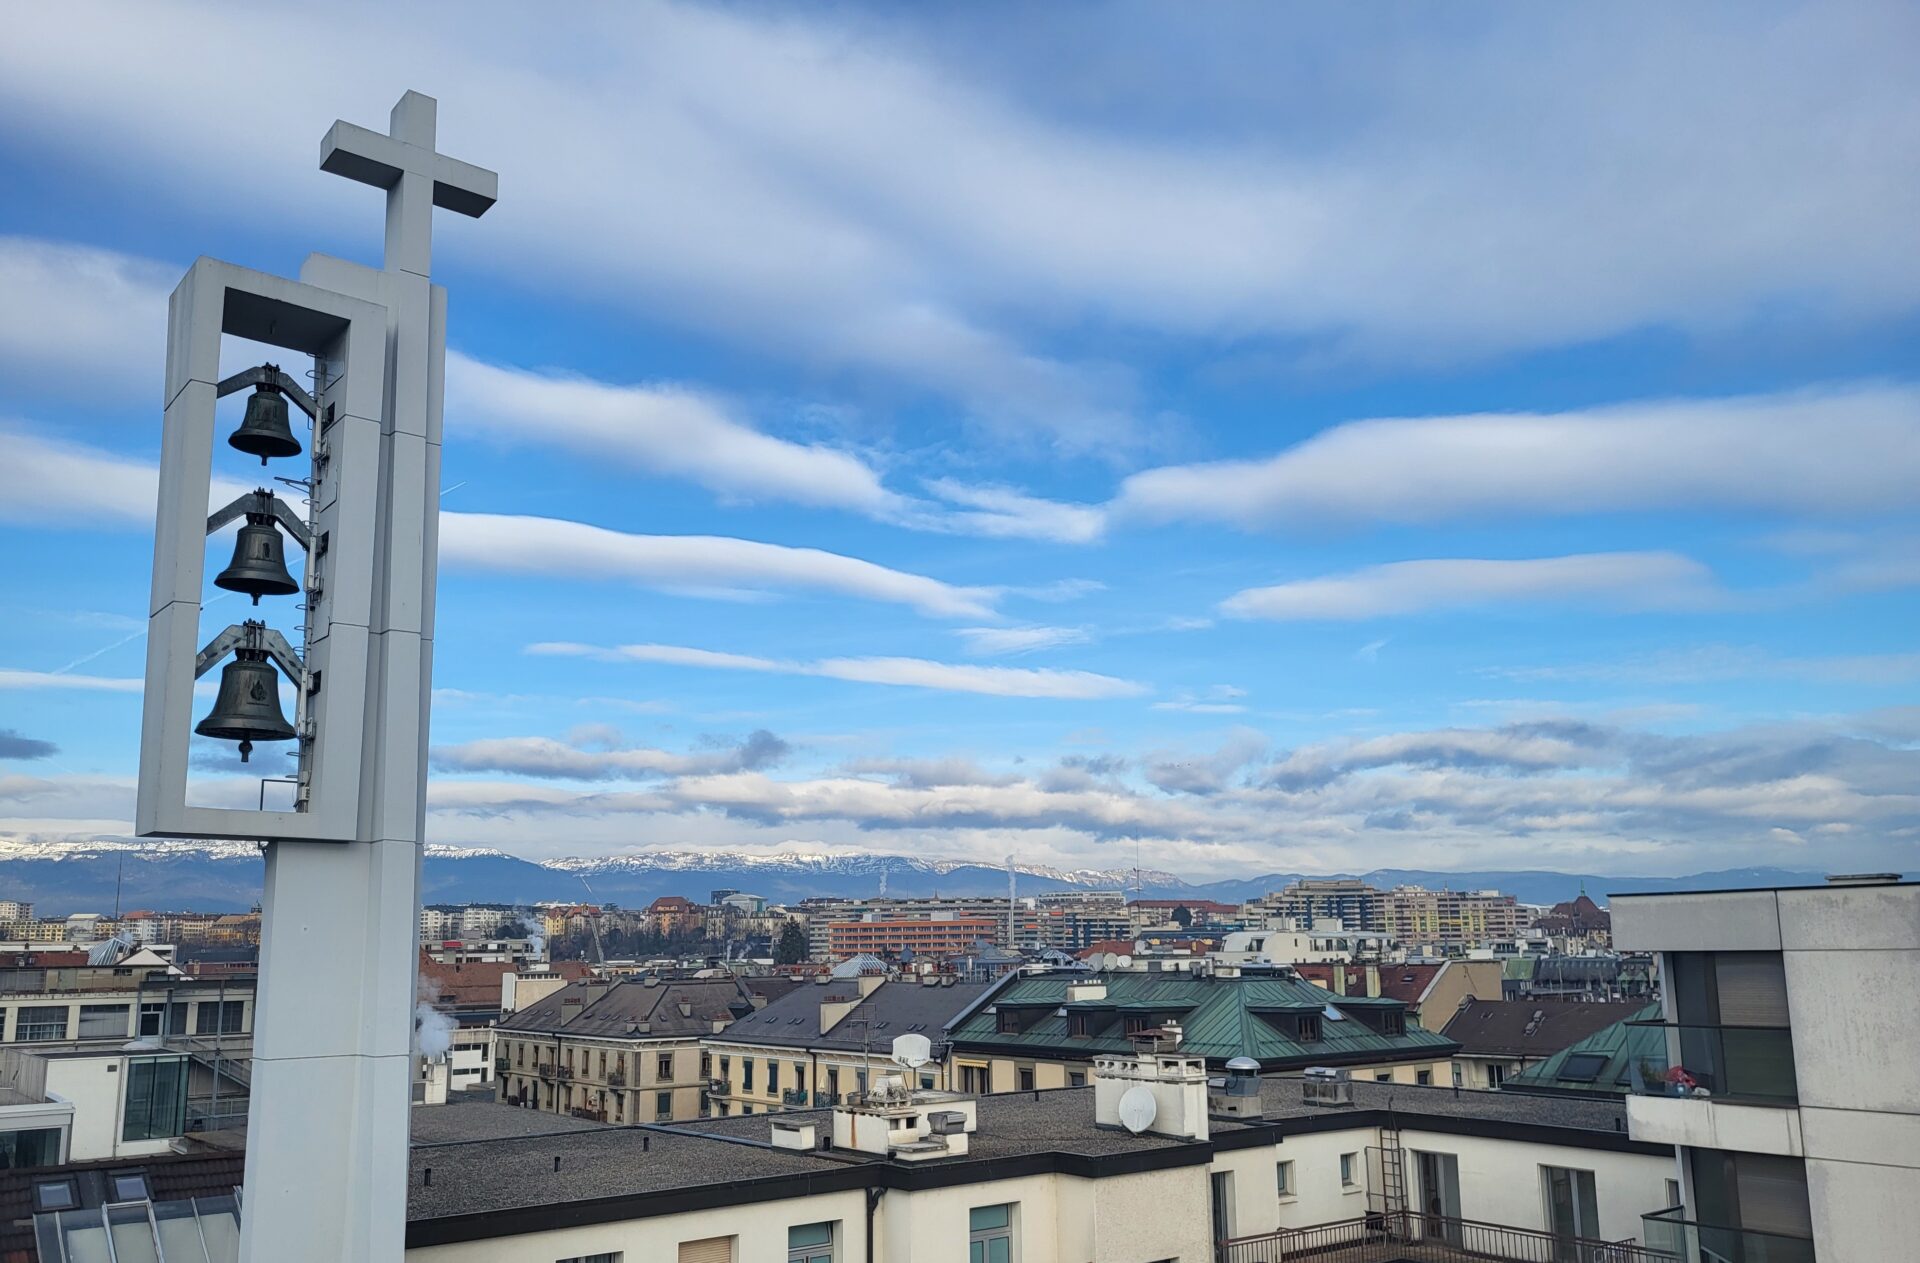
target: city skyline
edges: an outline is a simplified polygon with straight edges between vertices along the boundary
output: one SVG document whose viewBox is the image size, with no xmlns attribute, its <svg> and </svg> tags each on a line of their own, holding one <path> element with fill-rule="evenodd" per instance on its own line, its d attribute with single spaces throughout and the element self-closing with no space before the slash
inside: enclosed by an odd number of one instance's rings
<svg viewBox="0 0 1920 1263">
<path fill-rule="evenodd" d="M 1920 275 L 1906 246 L 1920 185 L 1910 166 L 1912 15 L 1768 5 L 1572 21 L 1547 13 L 1387 27 L 1237 11 L 1177 42 L 1149 10 L 1115 6 L 1097 36 L 1036 14 L 1003 41 L 992 15 L 649 7 L 614 17 L 584 66 L 568 18 L 359 12 L 325 32 L 271 11 L 242 33 L 216 8 L 99 5 L 96 28 L 25 10 L 0 55 L 0 148 L 22 194 L 0 207 L 0 541 L 9 556 L 0 642 L 0 837 L 129 835 L 166 292 L 198 252 L 291 272 L 307 246 L 371 259 L 378 225 L 296 145 L 334 117 L 378 117 L 431 37 L 451 150 L 476 135 L 515 188 L 485 228 L 441 224 L 437 270 L 453 290 L 430 840 L 541 858 L 643 847 L 902 853 L 1188 873 L 1524 868 L 1663 875 L 1749 865 L 1904 869 L 1918 837 L 1920 386 L 1911 378 Z M 248 50 L 297 41 L 342 71 L 256 90 Z M 1561 84 L 1619 93 L 1606 127 L 1575 92 L 1536 99 L 1544 66 Z M 203 769 L 237 802 L 256 790 L 212 744 Z M 543 127 L 564 122 L 592 139 L 573 152 L 542 150 Z M 157 45 L 194 72 L 160 91 Z"/>
</svg>

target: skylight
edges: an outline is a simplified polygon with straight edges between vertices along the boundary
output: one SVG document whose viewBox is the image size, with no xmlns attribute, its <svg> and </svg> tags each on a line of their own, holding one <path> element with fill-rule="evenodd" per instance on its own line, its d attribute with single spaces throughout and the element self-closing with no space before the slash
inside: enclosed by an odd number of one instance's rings
<svg viewBox="0 0 1920 1263">
<path fill-rule="evenodd" d="M 1328 1020 L 1335 1021 L 1342 1021 L 1346 1020 L 1345 1015 L 1333 1005 L 1329 1003 L 1324 1006 L 1323 1011 L 1324 1015 Z"/>
</svg>

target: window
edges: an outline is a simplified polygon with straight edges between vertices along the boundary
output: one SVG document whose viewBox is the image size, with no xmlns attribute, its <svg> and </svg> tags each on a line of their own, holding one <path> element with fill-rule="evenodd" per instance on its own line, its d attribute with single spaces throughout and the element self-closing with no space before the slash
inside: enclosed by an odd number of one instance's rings
<svg viewBox="0 0 1920 1263">
<path fill-rule="evenodd" d="M 767 1083 L 766 1090 L 769 1095 L 777 1095 L 779 1088 L 779 1077 L 780 1063 L 770 1058 L 767 1062 Z"/>
<path fill-rule="evenodd" d="M 203 1034 L 210 1033 L 234 1034 L 243 1032 L 244 1002 L 237 1000 L 199 1002 L 196 1031 Z"/>
<path fill-rule="evenodd" d="M 128 1059 L 125 1086 L 126 1097 L 122 1140 L 129 1141 L 159 1139 L 181 1135 L 184 1131 L 187 1090 L 188 1062 L 186 1057 L 149 1057 Z"/>
<path fill-rule="evenodd" d="M 659 1119 L 670 1119 L 672 1115 L 672 1093 L 667 1091 L 656 1092 L 656 1114 Z"/>
<path fill-rule="evenodd" d="M 658 1080 L 671 1082 L 674 1077 L 674 1060 L 671 1053 L 657 1055 L 656 1074 Z"/>
<path fill-rule="evenodd" d="M 1210 1174 L 1211 1229 L 1216 1242 L 1225 1242 L 1235 1236 L 1234 1195 L 1234 1181 L 1232 1171 L 1217 1171 Z"/>
<path fill-rule="evenodd" d="M 1018 1089 L 1022 1091 L 1031 1091 L 1035 1089 L 1035 1070 L 1030 1067 L 1020 1067 L 1017 1073 L 1017 1079 Z"/>
<path fill-rule="evenodd" d="M 1382 1034 L 1392 1037 L 1403 1036 L 1405 1032 L 1405 1016 L 1403 1011 L 1395 1010 L 1382 1014 Z"/>
<path fill-rule="evenodd" d="M 734 1249 L 736 1238 L 729 1236 L 682 1242 L 678 1246 L 677 1263 L 734 1263 Z"/>
<path fill-rule="evenodd" d="M 1487 1070 L 1488 1084 L 1490 1088 L 1497 1089 L 1503 1084 L 1505 1076 L 1505 1066 L 1495 1063 L 1489 1063 Z"/>
<path fill-rule="evenodd" d="M 168 1003 L 165 1029 L 164 1033 L 174 1035 L 183 1035 L 189 1033 L 189 1005 L 182 1000 Z"/>
<path fill-rule="evenodd" d="M 996 1032 L 1002 1034 L 1017 1034 L 1021 1031 L 1018 1016 L 1013 1010 L 1003 1008 L 996 1011 Z"/>
<path fill-rule="evenodd" d="M 34 1208 L 37 1213 L 75 1208 L 78 1204 L 77 1189 L 72 1178 L 36 1182 L 33 1187 Z"/>
<path fill-rule="evenodd" d="M 742 1092 L 754 1092 L 754 1060 L 749 1057 L 742 1057 Z"/>
<path fill-rule="evenodd" d="M 60 1161 L 60 1130 L 55 1128 L 0 1132 L 0 1169 L 7 1169 L 58 1165 Z"/>
<path fill-rule="evenodd" d="M 556 1263 L 623 1263 L 623 1253 L 618 1251 L 598 1253 L 584 1256 L 574 1256 L 556 1261 Z"/>
<path fill-rule="evenodd" d="M 1340 1178 L 1343 1188 L 1350 1190 L 1357 1187 L 1357 1153 L 1353 1152 L 1340 1154 L 1339 1164 Z"/>
<path fill-rule="evenodd" d="M 1602 1054 L 1592 1053 L 1574 1053 L 1568 1055 L 1565 1059 L 1558 1077 L 1571 1082 L 1594 1082 L 1608 1062 L 1608 1057 Z"/>
<path fill-rule="evenodd" d="M 1293 1161 L 1283 1161 L 1276 1164 L 1276 1183 L 1277 1195 L 1283 1199 L 1291 1199 L 1294 1195 Z"/>
<path fill-rule="evenodd" d="M 142 1171 L 112 1173 L 108 1178 L 112 1200 L 117 1202 L 140 1201 L 150 1200 L 150 1194 L 145 1176 Z"/>
<path fill-rule="evenodd" d="M 1318 1042 L 1322 1037 L 1322 1020 L 1319 1014 L 1300 1015 L 1297 1020 L 1296 1029 L 1296 1037 L 1299 1042 L 1305 1043 Z"/>
<path fill-rule="evenodd" d="M 1374 1073 L 1374 1080 L 1377 1082 L 1392 1082 L 1392 1072 L 1389 1070 L 1379 1070 Z"/>
<path fill-rule="evenodd" d="M 1594 1172 L 1590 1171 L 1543 1166 L 1541 1170 L 1545 1193 L 1549 1233 L 1559 1239 L 1597 1238 L 1600 1233 Z"/>
<path fill-rule="evenodd" d="M 21 1041 L 61 1040 L 67 1038 L 68 1006 L 56 1006 L 23 1006 L 17 1010 L 15 1039 Z"/>
<path fill-rule="evenodd" d="M 1013 1263 L 1013 1203 L 973 1208 L 970 1212 L 969 1263 Z"/>
<path fill-rule="evenodd" d="M 162 1034 L 166 1007 L 163 1003 L 142 1003 L 140 1007 L 138 1035 L 142 1037 L 158 1036 Z"/>
<path fill-rule="evenodd" d="M 975 1095 L 984 1094 L 988 1091 L 988 1072 L 985 1066 L 962 1064 L 960 1068 L 962 1093 Z"/>
<path fill-rule="evenodd" d="M 1432 1081 L 1432 1071 L 1429 1069 L 1424 1069 L 1416 1072 L 1416 1079 L 1415 1081 L 1417 1085 L 1431 1085 Z"/>
<path fill-rule="evenodd" d="M 1071 1071 L 1067 1073 L 1069 1087 L 1085 1087 L 1087 1080 L 1086 1073 L 1079 1071 Z"/>
<path fill-rule="evenodd" d="M 127 1039 L 131 1006 L 124 1004 L 114 1005 L 81 1005 L 77 1034 L 79 1039 Z"/>
<path fill-rule="evenodd" d="M 831 1221 L 789 1227 L 787 1263 L 834 1263 L 835 1225 Z"/>
</svg>

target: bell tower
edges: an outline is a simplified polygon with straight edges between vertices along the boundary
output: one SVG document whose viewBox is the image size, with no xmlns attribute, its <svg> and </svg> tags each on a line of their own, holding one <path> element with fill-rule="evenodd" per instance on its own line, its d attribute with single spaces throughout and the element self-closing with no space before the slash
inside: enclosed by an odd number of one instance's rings
<svg viewBox="0 0 1920 1263">
<path fill-rule="evenodd" d="M 139 835 L 257 840 L 266 852 L 262 936 L 240 1256 L 255 1263 L 396 1263 L 403 1257 L 419 871 L 423 833 L 436 566 L 446 298 L 430 278 L 432 214 L 436 206 L 477 218 L 494 203 L 498 177 L 435 151 L 436 102 L 409 91 L 394 108 L 386 135 L 338 121 L 322 141 L 320 167 L 386 192 L 384 268 L 310 255 L 297 281 L 200 258 L 170 299 L 164 424 L 136 827 Z M 257 807 L 236 804 L 232 793 L 197 799 L 190 784 L 192 737 L 235 744 L 249 768 L 257 742 L 291 743 L 293 776 L 264 776 Z M 209 513 L 214 461 L 232 459 L 216 441 L 216 401 L 251 387 L 243 416 L 224 443 L 297 495 L 257 487 Z M 211 586 L 249 597 L 257 613 L 202 640 L 207 537 L 239 521 L 232 559 Z M 221 376 L 223 339 L 268 343 L 311 362 L 310 389 L 272 363 Z M 195 679 L 223 666 L 212 706 L 196 723 Z M 297 580 L 287 565 L 289 541 L 305 559 Z M 279 779 L 292 789 L 269 805 L 266 783 Z"/>
</svg>

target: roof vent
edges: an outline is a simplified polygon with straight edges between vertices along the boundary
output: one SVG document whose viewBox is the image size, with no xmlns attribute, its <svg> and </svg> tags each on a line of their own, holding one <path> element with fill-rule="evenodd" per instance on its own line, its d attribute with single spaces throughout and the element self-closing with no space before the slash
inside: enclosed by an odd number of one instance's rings
<svg viewBox="0 0 1920 1263">
<path fill-rule="evenodd" d="M 1327 1107 L 1351 1107 L 1353 1103 L 1351 1081 L 1343 1070 L 1325 1067 L 1311 1067 L 1303 1072 L 1302 1085 L 1303 1089 L 1302 1098 L 1305 1104 Z"/>
</svg>

